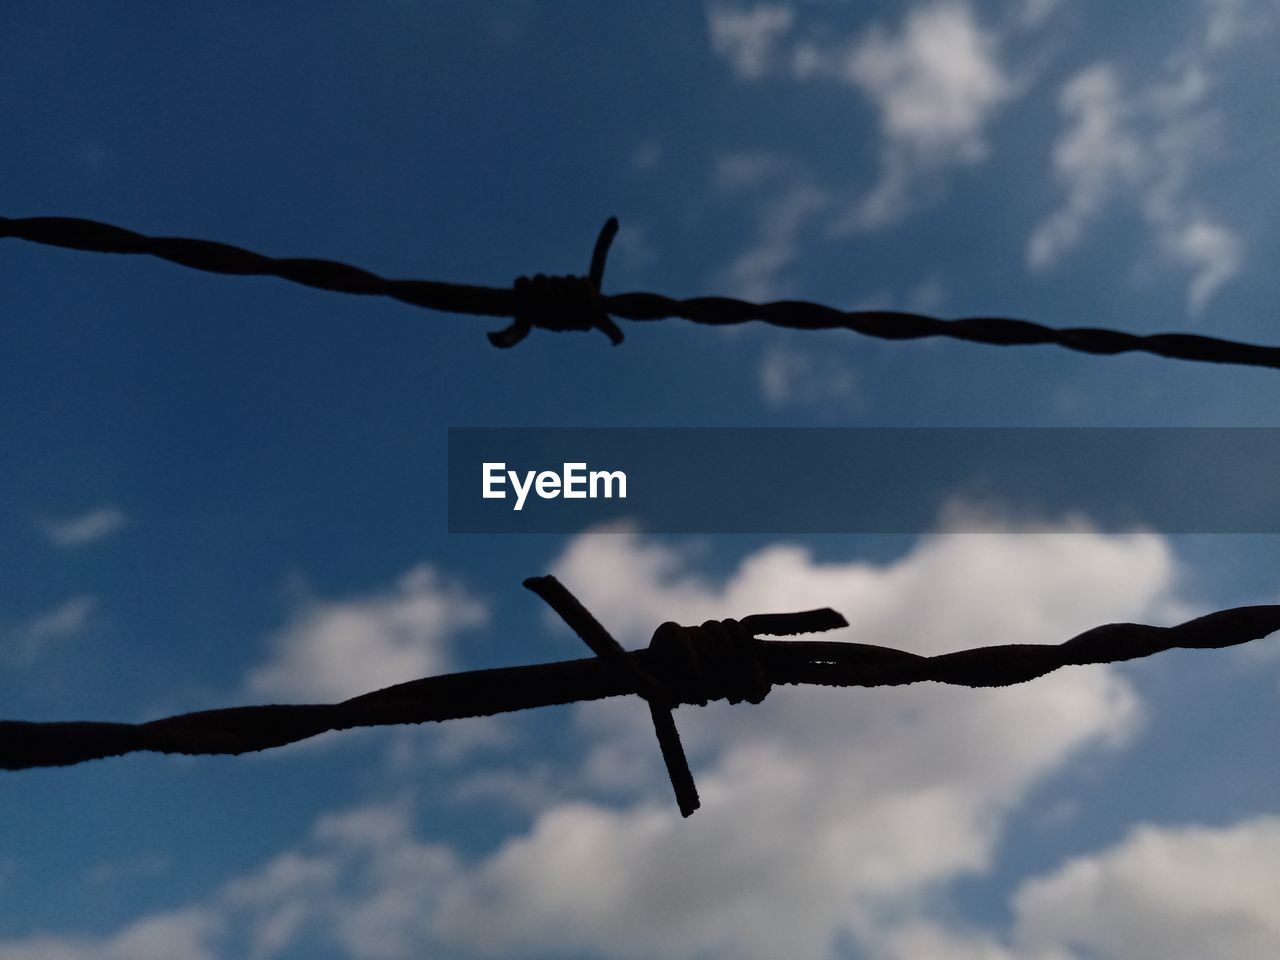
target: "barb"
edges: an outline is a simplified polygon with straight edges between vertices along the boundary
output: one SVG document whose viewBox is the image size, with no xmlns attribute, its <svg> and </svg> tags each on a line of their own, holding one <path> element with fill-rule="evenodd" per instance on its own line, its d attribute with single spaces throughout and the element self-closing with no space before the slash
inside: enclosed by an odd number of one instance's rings
<svg viewBox="0 0 1280 960">
<path fill-rule="evenodd" d="M 537 275 L 533 278 L 521 277 L 516 280 L 514 286 L 518 301 L 513 324 L 504 330 L 487 334 L 491 343 L 500 348 L 510 348 L 525 338 L 535 326 L 557 332 L 597 329 L 606 334 L 615 347 L 624 339 L 622 332 L 610 318 L 600 291 L 608 251 L 619 228 L 618 220 L 611 216 L 603 226 L 595 245 L 587 277 Z"/>
<path fill-rule="evenodd" d="M 676 299 L 649 292 L 605 295 L 600 290 L 605 258 L 618 225 L 611 217 L 598 237 L 588 277 L 520 277 L 510 289 L 431 281 L 388 279 L 345 263 L 318 259 L 277 259 L 226 244 L 196 239 L 147 236 L 97 221 L 62 217 L 0 218 L 0 236 L 87 251 L 151 255 L 195 269 L 224 274 L 273 276 L 329 291 L 390 297 L 415 306 L 449 313 L 509 317 L 514 321 L 508 328 L 488 335 L 493 345 L 505 348 L 520 342 L 534 327 L 555 331 L 599 329 L 616 345 L 624 338 L 613 317 L 641 322 L 677 318 L 715 327 L 757 321 L 797 330 L 845 329 L 879 339 L 900 340 L 940 337 L 999 346 L 1052 344 L 1080 352 L 1101 355 L 1141 352 L 1174 359 L 1280 369 L 1280 346 L 1257 345 L 1194 334 L 1168 333 L 1142 335 L 1098 327 L 1055 328 L 1019 318 L 973 317 L 947 320 L 917 313 L 893 311 L 846 311 L 807 301 L 778 301 L 760 304 L 724 297 Z"/>
<path fill-rule="evenodd" d="M 708 622 L 698 629 L 663 623 L 647 649 L 624 652 L 582 605 L 552 577 L 525 582 L 567 620 L 599 656 L 555 663 L 472 671 L 410 681 L 334 704 L 253 706 L 190 713 L 142 723 L 0 721 L 0 768 L 13 770 L 73 764 L 140 751 L 188 754 L 239 754 L 272 748 L 334 730 L 442 721 L 635 694 L 645 696 L 655 717 L 664 716 L 674 734 L 671 709 L 678 704 L 703 704 L 714 699 L 762 701 L 773 683 L 871 687 L 930 681 L 972 687 L 1004 686 L 1029 681 L 1065 666 L 1110 663 L 1144 657 L 1175 648 L 1214 649 L 1246 643 L 1280 630 L 1280 605 L 1248 606 L 1215 612 L 1170 628 L 1129 623 L 1101 625 L 1058 645 L 1000 644 L 930 657 L 881 646 L 845 642 L 759 640 L 755 634 L 785 635 L 846 627 L 845 619 L 832 609 Z M 687 817 L 698 805 L 692 778 L 678 783 L 679 771 L 671 774 L 682 812 Z M 683 751 L 667 760 L 669 773 L 684 760 Z M 658 729 L 665 756 L 673 741 Z"/>
<path fill-rule="evenodd" d="M 659 626 L 649 645 L 669 683 L 657 678 L 646 667 L 630 659 L 624 649 L 566 588 L 551 576 L 526 579 L 523 585 L 548 603 L 615 674 L 626 679 L 637 694 L 647 701 L 659 746 L 682 816 L 689 817 L 701 804 L 671 711 L 682 702 L 704 705 L 711 699 L 760 703 L 771 689 L 760 660 L 760 643 L 749 631 L 771 635 L 789 635 L 804 632 L 817 632 L 848 626 L 843 616 L 830 609 L 752 617 L 743 620 L 707 621 L 699 628 L 687 628 L 670 621 Z"/>
</svg>

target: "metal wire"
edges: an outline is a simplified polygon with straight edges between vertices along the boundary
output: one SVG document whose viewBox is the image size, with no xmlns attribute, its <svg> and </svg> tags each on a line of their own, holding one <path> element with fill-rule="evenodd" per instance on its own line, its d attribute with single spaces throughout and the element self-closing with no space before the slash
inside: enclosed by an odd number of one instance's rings
<svg viewBox="0 0 1280 960">
<path fill-rule="evenodd" d="M 672 706 L 747 697 L 757 682 L 750 676 L 757 665 L 766 681 L 760 700 L 770 684 L 876 687 L 929 681 L 971 687 L 1005 686 L 1031 680 L 1065 666 L 1120 662 L 1178 648 L 1211 649 L 1243 644 L 1280 630 L 1280 605 L 1246 606 L 1215 612 L 1172 627 L 1127 623 L 1101 625 L 1058 645 L 1000 644 L 930 657 L 869 644 L 813 641 L 763 641 L 757 634 L 785 635 L 823 631 L 846 625 L 839 613 L 827 610 L 744 618 L 739 624 L 749 639 L 747 646 L 720 643 L 722 622 L 710 621 L 701 628 L 682 628 L 689 643 L 684 656 L 657 642 L 673 625 L 663 624 L 648 649 L 625 652 L 564 587 L 549 577 L 526 581 L 580 633 L 599 631 L 592 639 L 601 656 L 562 662 L 472 671 L 413 680 L 334 704 L 254 706 L 195 712 L 142 723 L 0 721 L 0 768 L 12 770 L 73 764 L 140 751 L 186 754 L 238 754 L 268 749 L 336 730 L 440 721 L 637 694 L 670 716 Z M 658 734 L 682 811 L 687 817 L 697 806 L 697 796 L 677 736 L 664 742 Z"/>
<path fill-rule="evenodd" d="M 226 244 L 196 239 L 147 236 L 97 221 L 63 217 L 0 218 L 0 236 L 93 252 L 151 255 L 195 269 L 222 274 L 273 276 L 329 291 L 390 297 L 415 306 L 452 313 L 513 318 L 512 326 L 489 335 L 494 346 L 513 347 L 534 327 L 557 331 L 598 329 L 617 345 L 624 337 L 611 318 L 644 321 L 681 318 L 700 324 L 718 326 L 757 321 L 796 330 L 844 329 L 880 339 L 899 340 L 941 337 L 991 345 L 1053 344 L 1080 352 L 1103 355 L 1139 352 L 1185 360 L 1280 369 L 1280 348 L 1194 334 L 1168 333 L 1142 335 L 1098 327 L 1054 328 L 1026 320 L 1000 317 L 972 317 L 948 320 L 917 313 L 894 311 L 845 311 L 812 302 L 796 300 L 756 303 L 724 297 L 677 299 L 653 293 L 601 294 L 600 286 L 609 245 L 618 226 L 611 217 L 598 238 L 589 273 L 583 277 L 520 277 L 511 288 L 498 288 L 431 281 L 388 279 L 345 263 L 318 259 L 277 259 Z"/>
</svg>

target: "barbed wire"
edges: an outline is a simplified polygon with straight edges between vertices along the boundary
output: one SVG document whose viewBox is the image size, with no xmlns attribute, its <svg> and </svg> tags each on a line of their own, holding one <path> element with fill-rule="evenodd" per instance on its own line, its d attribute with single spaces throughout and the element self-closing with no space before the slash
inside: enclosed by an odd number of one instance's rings
<svg viewBox="0 0 1280 960">
<path fill-rule="evenodd" d="M 1280 630 L 1280 605 L 1246 606 L 1219 611 L 1168 627 L 1123 622 L 1099 626 L 1057 645 L 1004 644 L 928 656 L 873 644 L 810 640 L 766 641 L 758 637 L 816 633 L 847 626 L 845 618 L 831 609 L 704 622 L 699 628 L 662 623 L 646 649 L 626 651 L 562 584 L 548 575 L 523 582 L 557 612 L 596 655 L 571 661 L 470 671 L 413 680 L 333 704 L 248 706 L 195 712 L 142 723 L 0 721 L 0 768 L 11 770 L 68 765 L 141 751 L 191 755 L 248 753 L 277 747 L 328 732 L 356 728 L 446 721 L 634 694 L 646 699 L 681 813 L 688 817 L 699 805 L 697 793 L 671 713 L 677 706 L 720 701 L 761 703 L 774 684 L 873 687 L 904 685 L 927 681 L 971 687 L 1000 687 L 1029 681 L 1066 666 L 1122 662 L 1177 648 L 1212 649 L 1247 643 Z"/>
<path fill-rule="evenodd" d="M 60 217 L 0 218 L 0 236 L 92 252 L 151 255 L 198 270 L 223 274 L 272 276 L 328 291 L 389 297 L 411 305 L 449 313 L 512 318 L 512 325 L 488 335 L 495 347 L 511 348 L 536 328 L 559 332 L 600 330 L 616 345 L 624 338 L 613 318 L 642 322 L 678 318 L 716 327 L 758 321 L 780 327 L 801 330 L 843 329 L 888 341 L 940 337 L 1000 346 L 1050 344 L 1098 356 L 1141 352 L 1174 359 L 1280 369 L 1280 346 L 1258 345 L 1195 334 L 1165 333 L 1143 335 L 1099 327 L 1054 328 L 1023 319 L 978 316 L 947 320 L 919 313 L 884 310 L 845 311 L 800 299 L 759 303 L 724 297 L 673 298 L 646 292 L 605 295 L 600 290 L 608 249 L 619 227 L 616 218 L 610 218 L 600 232 L 587 276 L 520 276 L 509 289 L 433 281 L 388 279 L 346 263 L 321 259 L 274 258 L 224 243 L 196 239 L 148 236 L 98 221 Z"/>
</svg>

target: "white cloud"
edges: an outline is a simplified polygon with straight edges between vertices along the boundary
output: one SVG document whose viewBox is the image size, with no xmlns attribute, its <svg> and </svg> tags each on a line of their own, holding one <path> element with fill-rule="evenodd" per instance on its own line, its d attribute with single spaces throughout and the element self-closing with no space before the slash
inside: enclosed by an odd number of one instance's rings
<svg viewBox="0 0 1280 960">
<path fill-rule="evenodd" d="M 128 523 L 128 517 L 118 506 L 105 505 L 71 517 L 45 519 L 40 525 L 48 539 L 57 546 L 65 548 L 84 546 L 104 539 L 118 532 Z"/>
<path fill-rule="evenodd" d="M 751 8 L 741 9 L 717 2 L 706 9 L 712 49 L 726 59 L 737 76 L 744 79 L 754 79 L 765 75 L 768 71 L 778 42 L 794 25 L 794 12 L 788 7 L 777 4 L 762 4 Z"/>
<path fill-rule="evenodd" d="M 1170 225 L 1164 230 L 1162 239 L 1170 255 L 1184 262 L 1192 271 L 1188 292 L 1188 304 L 1192 313 L 1198 313 L 1220 287 L 1238 273 L 1243 259 L 1243 244 L 1236 234 L 1223 226 L 1204 219 L 1194 218 L 1175 225 Z"/>
<path fill-rule="evenodd" d="M 785 341 L 772 344 L 763 352 L 759 368 L 759 381 L 766 403 L 776 408 L 800 407 L 807 408 L 831 419 L 838 419 L 855 411 L 860 406 L 859 379 L 849 358 L 841 353 L 797 348 L 789 345 Z"/>
<path fill-rule="evenodd" d="M 899 35 L 891 36 L 881 28 L 873 28 L 853 50 L 846 64 L 849 79 L 863 89 L 880 108 L 882 128 L 890 143 L 913 154 L 968 162 L 983 158 L 988 150 L 981 133 L 992 110 L 1011 95 L 1010 85 L 996 58 L 996 39 L 980 27 L 968 5 L 947 2 L 911 11 Z"/>
<path fill-rule="evenodd" d="M 287 626 L 269 639 L 270 658 L 250 671 L 244 684 L 246 696 L 307 702 L 339 700 L 401 682 L 446 671 L 448 664 L 447 643 L 455 632 L 485 623 L 486 609 L 458 586 L 445 582 L 433 568 L 421 564 L 405 573 L 390 590 L 354 599 L 335 601 L 312 600 L 304 603 Z"/>
<path fill-rule="evenodd" d="M 69 599 L 56 607 L 33 617 L 9 631 L 8 641 L 10 660 L 21 665 L 29 664 L 40 656 L 51 642 L 76 634 L 85 629 L 97 606 L 97 601 L 89 595 L 81 595 Z"/>
<path fill-rule="evenodd" d="M 779 295 L 778 284 L 779 276 L 798 259 L 800 252 L 800 234 L 807 221 L 827 204 L 825 193 L 811 184 L 795 182 L 781 193 L 762 204 L 758 210 L 755 240 L 720 275 L 718 282 L 731 293 L 749 300 L 766 301 Z"/>
<path fill-rule="evenodd" d="M 53 609 L 35 617 L 20 627 L 18 632 L 23 639 L 32 644 L 41 645 L 50 640 L 74 634 L 84 629 L 96 606 L 96 601 L 90 596 L 82 595 L 70 599 Z"/>
<path fill-rule="evenodd" d="M 867 957 L 876 960 L 981 960 L 1072 960 L 1064 954 L 1038 954 L 1034 956 L 1012 951 L 983 932 L 952 929 L 922 921 L 905 923 L 883 934 L 873 948 L 867 950 Z"/>
<path fill-rule="evenodd" d="M 765 403 L 774 408 L 805 410 L 823 422 L 839 422 L 866 411 L 866 400 L 861 389 L 861 378 L 843 337 L 837 332 L 832 333 L 826 346 L 818 345 L 828 334 L 815 332 L 804 338 L 805 344 L 797 345 L 798 341 L 781 339 L 772 341 L 763 349 L 757 369 L 757 380 Z M 926 314 L 939 312 L 946 300 L 947 290 L 941 278 L 935 274 L 926 277 L 899 296 L 886 289 L 864 298 L 850 309 L 857 311 L 902 310 Z"/>
<path fill-rule="evenodd" d="M 1144 167 L 1143 149 L 1129 129 L 1129 104 L 1123 100 L 1114 70 L 1106 65 L 1095 65 L 1076 74 L 1063 88 L 1059 101 L 1061 112 L 1069 118 L 1070 125 L 1054 147 L 1054 166 L 1059 179 L 1067 185 L 1067 198 L 1064 206 L 1038 225 L 1028 242 L 1028 261 L 1035 269 L 1048 266 L 1080 241 L 1086 223 L 1103 212 L 1115 195 L 1138 179 Z"/>
<path fill-rule="evenodd" d="M 1053 150 L 1053 170 L 1066 195 L 1061 206 L 1037 224 L 1027 243 L 1027 263 L 1037 271 L 1055 264 L 1081 243 L 1088 227 L 1121 205 L 1131 202 L 1151 232 L 1157 249 L 1169 260 L 1190 270 L 1186 306 L 1195 315 L 1242 267 L 1245 246 L 1237 234 L 1205 211 L 1192 194 L 1193 175 L 1203 156 L 1218 147 L 1217 115 L 1210 105 L 1215 60 L 1246 35 L 1246 3 L 1235 0 L 1206 0 L 1206 29 L 1172 56 L 1163 77 L 1132 88 L 1124 84 L 1115 66 L 1099 62 L 1078 72 L 1064 84 L 1058 102 L 1065 124 Z"/>
<path fill-rule="evenodd" d="M 883 228 L 901 221 L 935 187 L 939 175 L 948 168 L 976 164 L 988 155 L 986 130 L 1001 108 L 1019 92 L 1000 62 L 1000 34 L 980 23 L 966 0 L 938 0 L 909 10 L 895 30 L 875 23 L 851 39 L 833 39 L 829 30 L 815 30 L 784 44 L 795 31 L 795 12 L 787 6 L 736 8 L 717 3 L 708 8 L 713 48 L 739 77 L 756 79 L 776 72 L 785 64 L 793 80 L 805 81 L 821 78 L 855 89 L 879 113 L 881 174 L 877 184 L 837 220 L 832 232 L 840 234 Z"/>
<path fill-rule="evenodd" d="M 1142 826 L 1132 832 L 1122 843 L 1100 854 L 1074 859 L 1049 875 L 1026 883 L 1014 899 L 1016 941 L 1034 950 L 1052 946 L 1071 955 L 1109 960 L 1196 960 L 1207 957 L 1230 957 L 1234 960 L 1269 960 L 1280 955 L 1280 915 L 1275 908 L 1275 892 L 1280 889 L 1280 817 L 1261 817 L 1224 828 Z"/>
<path fill-rule="evenodd" d="M 110 889 L 124 882 L 145 879 L 154 881 L 171 870 L 173 865 L 172 858 L 167 855 L 151 855 L 130 856 L 124 859 L 98 862 L 84 872 L 84 881 L 86 885 L 103 889 Z"/>
<path fill-rule="evenodd" d="M 936 274 L 931 274 L 923 279 L 908 291 L 905 300 L 905 309 L 910 312 L 929 314 L 941 309 L 947 298 L 947 291 L 946 286 L 941 277 Z"/>
<path fill-rule="evenodd" d="M 798 50 L 795 67 L 800 76 L 818 72 L 833 73 L 862 92 L 875 106 L 880 116 L 882 173 L 879 183 L 842 217 L 836 232 L 872 230 L 895 224 L 916 206 L 919 192 L 928 188 L 936 174 L 950 166 L 971 165 L 985 159 L 989 151 L 985 130 L 1002 106 L 1016 94 L 1016 88 L 1000 64 L 998 34 L 980 25 L 968 3 L 945 0 L 910 10 L 897 33 L 875 24 L 840 56 L 811 46 Z"/>
<path fill-rule="evenodd" d="M 1060 8 L 1062 0 L 1023 0 L 1018 11 L 1017 16 L 1020 26 L 1030 29 L 1038 27 L 1044 23 Z"/>
<path fill-rule="evenodd" d="M 0 943 L 0 960 L 171 960 L 177 956 L 188 960 L 214 960 L 218 955 L 211 950 L 210 941 L 217 931 L 218 916 L 209 909 L 195 907 L 142 918 L 124 927 L 116 934 L 100 939 L 53 936 L 39 936 Z"/>
<path fill-rule="evenodd" d="M 1067 861 L 1049 874 L 1026 881 L 1012 899 L 1012 928 L 1005 943 L 988 933 L 957 930 L 926 922 L 912 922 L 888 933 L 873 955 L 884 960 L 912 960 L 918 956 L 939 960 L 1200 960 L 1207 957 L 1229 957 L 1233 960 L 1270 960 L 1280 954 L 1280 920 L 1275 909 L 1275 891 L 1280 888 L 1280 817 L 1260 817 L 1224 827 L 1142 825 L 1110 849 Z"/>
<path fill-rule="evenodd" d="M 717 157 L 713 177 L 714 188 L 720 193 L 730 195 L 759 190 L 792 172 L 785 158 L 777 154 L 761 153 L 734 152 Z"/>
<path fill-rule="evenodd" d="M 456 802 L 470 804 L 480 801 L 499 804 L 507 809 L 529 814 L 533 814 L 565 800 L 568 790 L 574 787 L 547 761 L 539 761 L 523 769 L 489 769 L 463 776 L 450 788 L 450 798 Z"/>
<path fill-rule="evenodd" d="M 417 726 L 396 728 L 392 731 L 386 756 L 388 769 L 400 778 L 415 778 L 428 771 L 438 773 L 442 767 L 456 764 L 481 752 L 509 751 L 521 741 L 518 720 L 511 715 L 472 717 L 443 724 L 431 724 L 425 729 Z"/>
<path fill-rule="evenodd" d="M 1272 21 L 1266 15 L 1253 9 L 1260 5 L 1251 0 L 1204 0 L 1207 11 L 1207 26 L 1204 37 L 1207 48 L 1212 52 L 1229 46 L 1248 33 L 1268 29 Z M 1276 10 L 1273 2 L 1269 13 L 1274 17 Z"/>
<path fill-rule="evenodd" d="M 319 819 L 302 849 L 285 851 L 246 875 L 229 881 L 203 904 L 161 912 L 135 920 L 116 933 L 97 938 L 85 937 L 37 936 L 0 943 L 0 960 L 215 960 L 267 960 L 309 936 L 320 936 L 359 960 L 388 960 L 413 954 L 409 941 L 424 939 L 416 920 L 418 910 L 430 903 L 432 891 L 454 862 L 446 850 L 415 842 L 402 802 L 364 807 Z"/>
<path fill-rule="evenodd" d="M 735 153 L 718 158 L 713 178 L 717 192 L 736 198 L 746 194 L 752 200 L 755 224 L 753 236 L 744 250 L 711 280 L 712 286 L 745 299 L 763 301 L 777 297 L 779 276 L 799 258 L 802 232 L 810 220 L 829 205 L 828 195 L 785 158 L 775 154 Z"/>
<path fill-rule="evenodd" d="M 274 956 L 303 936 L 316 936 L 339 947 L 342 955 L 362 960 L 389 960 L 422 954 L 432 938 L 428 928 L 441 890 L 460 869 L 448 849 L 415 839 L 407 803 L 402 800 L 365 806 L 320 818 L 303 848 L 279 854 L 251 874 L 225 885 L 211 905 L 243 939 L 241 950 L 255 956 Z M 224 956 L 240 956 L 236 950 L 225 950 Z"/>
</svg>

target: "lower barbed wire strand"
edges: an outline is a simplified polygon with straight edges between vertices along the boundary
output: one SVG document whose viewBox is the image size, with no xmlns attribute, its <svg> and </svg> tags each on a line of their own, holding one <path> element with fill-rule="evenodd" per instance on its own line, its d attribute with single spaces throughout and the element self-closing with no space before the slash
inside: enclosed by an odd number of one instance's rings
<svg viewBox="0 0 1280 960">
<path fill-rule="evenodd" d="M 248 706 L 196 712 L 143 723 L 0 721 L 0 768 L 11 770 L 75 764 L 140 751 L 193 754 L 238 754 L 273 748 L 334 730 L 443 721 L 634 694 L 631 679 L 601 659 L 595 657 L 544 664 L 489 669 L 418 679 L 333 704 Z M 1280 630 L 1280 604 L 1225 609 L 1170 627 L 1126 623 L 1098 626 L 1058 645 L 1011 644 L 976 648 L 929 657 L 877 645 L 823 641 L 759 641 L 763 667 L 771 683 L 874 687 L 930 681 L 972 687 L 1004 686 L 1031 680 L 1065 666 L 1109 663 L 1144 657 L 1175 648 L 1216 649 L 1250 642 Z M 640 667 L 666 683 L 661 671 L 665 661 L 647 649 L 626 653 Z"/>
<path fill-rule="evenodd" d="M 1145 657 L 1174 649 L 1219 649 L 1260 639 L 1280 630 L 1280 605 L 1256 605 L 1218 611 L 1169 627 L 1124 622 L 1098 626 L 1057 645 L 1023 644 L 996 645 L 928 656 L 876 645 L 810 641 L 766 644 L 766 665 L 774 684 L 809 684 L 870 687 L 903 685 L 928 681 L 971 687 L 1007 686 L 1032 680 L 1064 667 L 1114 663 Z"/>
<path fill-rule="evenodd" d="M 633 691 L 593 657 L 570 661 L 482 670 L 417 679 L 332 704 L 271 705 L 236 707 L 194 712 L 136 724 L 75 721 L 0 721 L 0 769 L 17 770 L 45 766 L 62 766 L 140 751 L 186 754 L 233 755 L 270 749 L 336 730 L 445 721 L 626 695 Z"/>
</svg>

